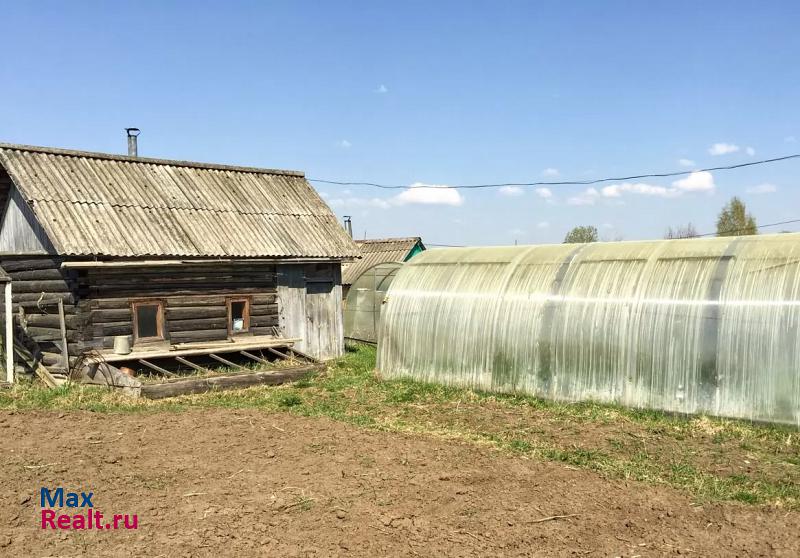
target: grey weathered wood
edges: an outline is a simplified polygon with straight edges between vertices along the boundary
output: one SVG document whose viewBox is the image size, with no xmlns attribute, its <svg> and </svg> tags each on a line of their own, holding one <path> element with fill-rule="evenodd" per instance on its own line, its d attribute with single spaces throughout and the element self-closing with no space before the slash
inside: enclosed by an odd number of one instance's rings
<svg viewBox="0 0 800 558">
<path fill-rule="evenodd" d="M 14 303 L 26 306 L 40 304 L 44 305 L 51 304 L 57 304 L 57 300 L 61 299 L 68 304 L 74 304 L 77 298 L 73 292 L 66 292 L 65 288 L 58 291 L 46 292 L 43 296 L 41 292 L 32 292 L 22 293 L 16 291 L 17 285 L 15 284 L 14 288 L 13 299 Z"/>
<path fill-rule="evenodd" d="M 318 363 L 321 361 L 315 357 L 294 348 L 295 347 L 291 347 L 288 349 L 290 353 L 298 355 L 307 360 L 311 362 Z"/>
<path fill-rule="evenodd" d="M 180 356 L 175 356 L 175 360 L 199 372 L 209 372 L 209 370 Z"/>
<path fill-rule="evenodd" d="M 138 359 L 139 363 L 147 367 L 164 375 L 175 378 L 176 374 L 175 374 L 156 365 L 144 359 Z"/>
<path fill-rule="evenodd" d="M 57 280 L 21 281 L 14 283 L 14 291 L 20 294 L 45 293 L 60 293 L 71 292 L 66 281 L 59 279 Z"/>
<path fill-rule="evenodd" d="M 303 340 L 296 345 L 307 347 L 305 288 L 304 266 L 299 264 L 280 266 L 278 270 L 278 284 L 279 326 L 283 334 L 288 337 L 297 337 Z"/>
<path fill-rule="evenodd" d="M 240 353 L 250 359 L 263 364 L 269 364 L 269 361 L 265 359 L 261 358 L 246 351 L 240 351 Z"/>
<path fill-rule="evenodd" d="M 269 347 L 267 347 L 266 350 L 271 353 L 285 360 L 290 360 L 293 358 L 290 354 L 286 354 L 277 350 L 277 349 Z"/>
<path fill-rule="evenodd" d="M 5 206 L 5 211 L 0 228 L 0 252 L 19 254 L 54 254 L 55 250 L 50 240 L 34 214 L 33 210 L 23 197 L 16 187 L 13 186 L 9 201 Z"/>
<path fill-rule="evenodd" d="M 60 328 L 61 324 L 61 309 L 64 313 L 64 324 L 67 329 L 75 329 L 80 325 L 81 318 L 75 315 L 67 315 L 67 309 L 62 303 L 60 309 L 58 305 L 46 308 L 54 312 L 46 314 L 38 313 L 32 313 L 36 311 L 29 306 L 26 310 L 26 322 L 29 327 Z"/>
<path fill-rule="evenodd" d="M 56 269 L 60 267 L 62 260 L 61 258 L 45 257 L 30 258 L 11 255 L 4 255 L 0 257 L 0 264 L 6 272 L 10 273 L 20 271 L 46 269 Z"/>
<path fill-rule="evenodd" d="M 61 332 L 60 327 L 49 328 L 29 327 L 25 329 L 29 336 L 36 340 L 61 340 Z M 80 341 L 78 333 L 73 330 L 68 330 L 66 333 L 67 340 L 70 342 Z"/>
<path fill-rule="evenodd" d="M 64 313 L 64 306 L 63 301 L 59 301 L 58 306 L 60 326 L 61 338 L 62 346 L 63 366 L 65 370 L 69 370 L 69 359 L 66 324 Z"/>
<path fill-rule="evenodd" d="M 196 343 L 177 345 L 173 346 L 169 349 L 157 349 L 141 350 L 138 346 L 134 346 L 134 352 L 126 355 L 118 355 L 109 350 L 104 350 L 98 355 L 90 356 L 90 360 L 97 360 L 105 362 L 116 362 L 132 360 L 139 358 L 173 358 L 177 356 L 183 356 L 206 355 L 210 353 L 218 353 L 237 352 L 241 350 L 260 350 L 270 347 L 285 347 L 299 341 L 295 339 L 267 339 L 254 337 L 244 341 L 225 343 L 213 342 L 207 345 L 202 343 Z M 70 352 L 77 355 L 71 344 Z"/>
<path fill-rule="evenodd" d="M 174 381 L 157 384 L 146 384 L 141 387 L 141 396 L 151 399 L 158 399 L 182 395 L 202 393 L 216 389 L 237 389 L 255 385 L 277 385 L 301 379 L 321 369 L 320 365 L 307 366 L 287 369 L 271 372 L 250 372 L 233 375 L 227 375 Z"/>
<path fill-rule="evenodd" d="M 247 368 L 232 362 L 221 357 L 213 353 L 209 353 L 208 356 L 213 359 L 230 367 L 245 370 L 247 370 Z"/>
<path fill-rule="evenodd" d="M 64 280 L 64 273 L 58 267 L 50 267 L 52 268 L 36 269 L 25 269 L 18 271 L 8 272 L 13 281 L 23 281 L 58 280 Z"/>
<path fill-rule="evenodd" d="M 224 341 L 228 335 L 227 328 L 221 329 L 207 330 L 181 331 L 170 333 L 170 341 L 175 344 L 191 342 L 212 341 Z"/>
<path fill-rule="evenodd" d="M 227 329 L 228 325 L 227 316 L 218 318 L 203 318 L 176 320 L 167 318 L 170 333 L 180 332 L 202 330 L 224 330 L 224 336 L 227 336 Z"/>
</svg>

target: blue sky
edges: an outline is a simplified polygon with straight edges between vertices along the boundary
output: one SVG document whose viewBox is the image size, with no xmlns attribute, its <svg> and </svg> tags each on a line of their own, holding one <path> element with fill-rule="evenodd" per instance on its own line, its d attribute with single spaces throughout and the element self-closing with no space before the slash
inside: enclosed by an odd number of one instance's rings
<svg viewBox="0 0 800 558">
<path fill-rule="evenodd" d="M 3 2 L 5 55 L 0 59 L 0 141 L 114 152 L 125 151 L 124 126 L 141 127 L 141 155 L 302 170 L 310 177 L 410 185 L 437 185 L 553 179 L 585 179 L 624 174 L 723 165 L 800 152 L 800 2 L 365 2 Z M 593 224 L 605 238 L 661 238 L 666 228 L 692 221 L 701 232 L 713 231 L 718 209 L 734 194 L 743 198 L 760 223 L 800 218 L 800 191 L 796 186 L 800 160 L 744 170 L 633 184 L 606 184 L 609 188 L 552 187 L 549 191 L 460 191 L 417 188 L 399 192 L 316 185 L 338 215 L 352 215 L 356 237 L 421 235 L 430 244 L 495 244 L 559 242 L 572 225 Z"/>
</svg>

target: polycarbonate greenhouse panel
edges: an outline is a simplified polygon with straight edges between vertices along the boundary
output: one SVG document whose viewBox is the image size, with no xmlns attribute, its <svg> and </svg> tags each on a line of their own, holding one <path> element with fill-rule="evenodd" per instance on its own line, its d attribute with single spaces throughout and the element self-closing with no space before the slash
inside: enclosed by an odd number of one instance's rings
<svg viewBox="0 0 800 558">
<path fill-rule="evenodd" d="M 345 303 L 344 318 L 344 337 L 376 343 L 379 326 L 381 310 L 386 293 L 397 272 L 404 264 L 393 262 L 377 264 L 363 272 L 361 276 L 356 279 L 350 289 Z"/>
<path fill-rule="evenodd" d="M 800 275 L 800 234 L 763 236 L 515 247 L 456 248 L 425 251 L 400 269 L 386 296 L 379 333 L 378 370 L 386 378 L 404 377 L 489 391 L 525 393 L 557 400 L 591 400 L 684 413 L 699 413 L 800 425 Z"/>
</svg>

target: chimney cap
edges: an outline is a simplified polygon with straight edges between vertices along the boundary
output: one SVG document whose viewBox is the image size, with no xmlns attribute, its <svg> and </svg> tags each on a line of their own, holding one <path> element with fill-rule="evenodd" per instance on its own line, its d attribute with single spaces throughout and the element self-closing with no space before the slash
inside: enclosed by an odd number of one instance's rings
<svg viewBox="0 0 800 558">
<path fill-rule="evenodd" d="M 134 127 L 127 127 L 129 128 L 125 128 L 126 134 L 127 132 L 128 137 L 135 137 L 139 135 L 141 133 L 139 129 Z"/>
</svg>

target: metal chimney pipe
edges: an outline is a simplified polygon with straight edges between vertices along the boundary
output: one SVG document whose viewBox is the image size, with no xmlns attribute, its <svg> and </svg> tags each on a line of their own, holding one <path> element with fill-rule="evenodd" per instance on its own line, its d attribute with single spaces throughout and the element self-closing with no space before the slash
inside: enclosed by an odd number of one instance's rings
<svg viewBox="0 0 800 558">
<path fill-rule="evenodd" d="M 128 142 L 128 155 L 132 157 L 138 157 L 138 142 L 137 138 L 141 131 L 137 128 L 124 128 L 127 134 Z"/>
<path fill-rule="evenodd" d="M 344 227 L 348 233 L 351 238 L 353 237 L 352 226 L 351 216 L 344 216 Z"/>
</svg>

